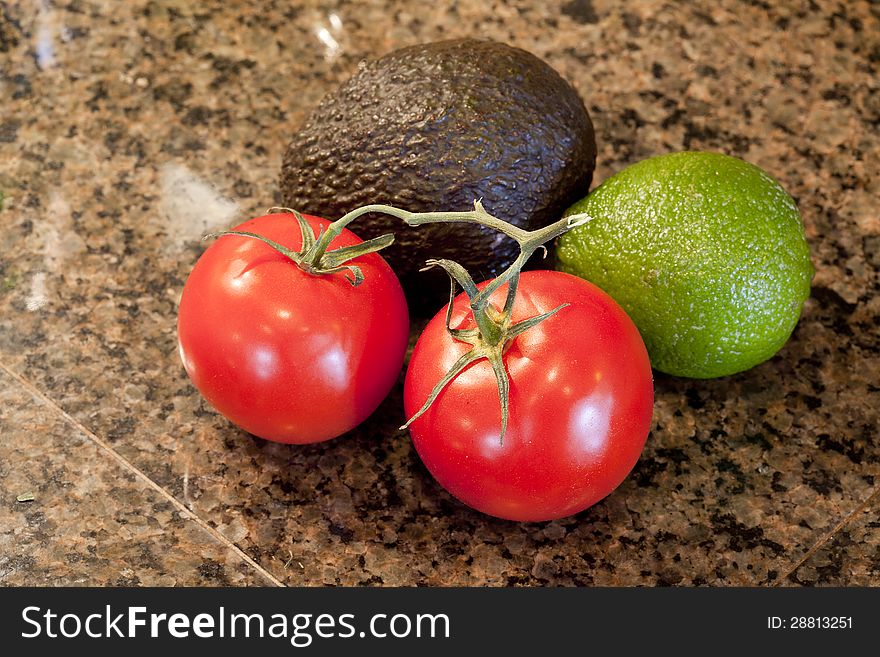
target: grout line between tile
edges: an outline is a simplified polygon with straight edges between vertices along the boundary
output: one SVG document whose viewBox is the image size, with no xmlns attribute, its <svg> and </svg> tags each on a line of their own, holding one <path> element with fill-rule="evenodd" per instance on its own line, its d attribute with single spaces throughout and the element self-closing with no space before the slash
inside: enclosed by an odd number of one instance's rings
<svg viewBox="0 0 880 657">
<path fill-rule="evenodd" d="M 0 368 L 21 385 L 34 397 L 46 404 L 66 421 L 80 431 L 124 468 L 145 482 L 161 496 L 177 507 L 183 518 L 191 520 L 221 543 L 234 552 L 261 575 L 275 586 L 282 587 L 286 585 L 275 577 L 220 532 L 191 510 L 168 491 L 118 452 L 111 446 L 75 419 L 50 398 L 21 376 L 7 367 L 4 363 L 0 362 Z"/>
<path fill-rule="evenodd" d="M 832 529 L 827 532 L 811 547 L 807 551 L 774 585 L 776 587 L 780 586 L 794 573 L 816 552 L 824 545 L 832 539 L 844 526 L 848 524 L 872 502 L 876 497 L 880 496 L 880 486 L 877 486 L 872 492 L 849 513 L 835 525 Z"/>
</svg>

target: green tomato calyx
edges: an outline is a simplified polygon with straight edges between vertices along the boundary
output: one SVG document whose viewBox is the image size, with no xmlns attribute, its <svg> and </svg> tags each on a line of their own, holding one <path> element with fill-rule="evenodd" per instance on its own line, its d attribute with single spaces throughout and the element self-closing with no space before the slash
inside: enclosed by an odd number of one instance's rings
<svg viewBox="0 0 880 657">
<path fill-rule="evenodd" d="M 383 249 L 394 243 L 394 234 L 387 234 L 356 244 L 327 251 L 329 245 L 353 219 L 361 215 L 355 211 L 344 216 L 316 234 L 301 213 L 289 208 L 272 207 L 266 213 L 282 212 L 292 214 L 296 220 L 301 231 L 302 245 L 300 251 L 295 251 L 259 234 L 242 231 L 224 231 L 207 235 L 204 239 L 229 235 L 234 235 L 256 239 L 268 245 L 292 261 L 303 271 L 312 275 L 327 275 L 342 272 L 353 287 L 360 285 L 364 279 L 363 272 L 359 266 L 346 263 L 356 258 Z"/>
</svg>

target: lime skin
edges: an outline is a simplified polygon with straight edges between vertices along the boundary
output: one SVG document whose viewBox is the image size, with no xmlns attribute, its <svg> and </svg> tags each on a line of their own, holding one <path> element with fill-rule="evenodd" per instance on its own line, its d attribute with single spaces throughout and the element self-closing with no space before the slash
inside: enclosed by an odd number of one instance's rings
<svg viewBox="0 0 880 657">
<path fill-rule="evenodd" d="M 788 341 L 810 292 L 810 282 L 814 271 L 801 217 L 793 198 L 762 169 L 737 158 L 711 152 L 680 152 L 653 157 L 630 166 L 611 177 L 564 214 L 587 213 L 593 219 L 559 238 L 557 245 L 557 269 L 585 278 L 603 289 L 623 307 L 640 330 L 655 369 L 672 375 L 697 378 L 716 378 L 744 371 L 772 357 Z"/>
</svg>

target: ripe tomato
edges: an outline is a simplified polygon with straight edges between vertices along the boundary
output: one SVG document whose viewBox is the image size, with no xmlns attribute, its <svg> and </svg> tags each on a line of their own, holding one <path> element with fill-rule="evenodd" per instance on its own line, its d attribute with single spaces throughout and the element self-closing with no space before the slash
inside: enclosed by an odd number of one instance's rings
<svg viewBox="0 0 880 657">
<path fill-rule="evenodd" d="M 616 488 L 636 464 L 650 429 L 653 403 L 652 373 L 644 343 L 630 318 L 607 294 L 586 281 L 564 273 L 549 271 L 523 272 L 512 314 L 513 323 L 544 313 L 565 302 L 571 304 L 512 340 L 503 356 L 510 380 L 509 425 L 504 441 L 500 443 L 501 414 L 497 384 L 490 362 L 484 359 L 471 364 L 449 383 L 431 407 L 410 426 L 414 446 L 430 472 L 450 493 L 469 506 L 493 516 L 520 521 L 540 521 L 564 517 L 586 509 Z M 445 308 L 432 319 L 417 342 L 406 376 L 404 398 L 408 418 L 426 402 L 433 387 L 470 346 L 451 337 L 445 329 Z M 474 328 L 465 293 L 455 298 L 450 326 L 456 328 Z M 502 308 L 508 286 L 503 286 L 490 299 L 496 309 Z"/>
<path fill-rule="evenodd" d="M 286 257 L 258 239 L 236 236 L 221 236 L 199 258 L 186 283 L 179 308 L 178 333 L 181 357 L 188 374 L 205 399 L 234 424 L 260 437 L 284 443 L 310 443 L 336 437 L 356 426 L 375 410 L 395 382 L 402 366 L 408 339 L 408 309 L 399 281 L 387 263 L 374 252 L 351 261 L 362 269 L 364 281 L 354 288 L 342 273 L 311 276 Z M 292 249 L 299 250 L 303 240 L 296 220 L 289 214 L 272 214 L 249 220 L 234 229 L 259 234 Z M 333 249 L 362 242 L 358 237 L 346 229 L 329 245 Z M 305 216 L 314 231 L 327 228 L 328 220 Z"/>
</svg>

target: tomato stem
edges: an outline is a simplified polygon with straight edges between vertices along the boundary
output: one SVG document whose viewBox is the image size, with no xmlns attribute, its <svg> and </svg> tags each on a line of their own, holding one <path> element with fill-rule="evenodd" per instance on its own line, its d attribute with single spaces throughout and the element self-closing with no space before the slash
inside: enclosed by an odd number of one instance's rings
<svg viewBox="0 0 880 657">
<path fill-rule="evenodd" d="M 204 239 L 229 235 L 236 235 L 260 240 L 289 259 L 305 272 L 314 275 L 323 275 L 344 272 L 347 280 L 354 286 L 360 285 L 364 279 L 361 268 L 347 263 L 355 258 L 378 251 L 392 244 L 394 240 L 393 234 L 387 234 L 356 244 L 328 251 L 329 245 L 358 214 L 351 213 L 330 224 L 316 236 L 310 225 L 299 211 L 288 208 L 272 207 L 266 213 L 280 212 L 292 214 L 296 220 L 301 233 L 302 245 L 300 251 L 294 251 L 274 241 L 254 233 L 239 231 L 224 231 L 207 235 Z"/>
</svg>

